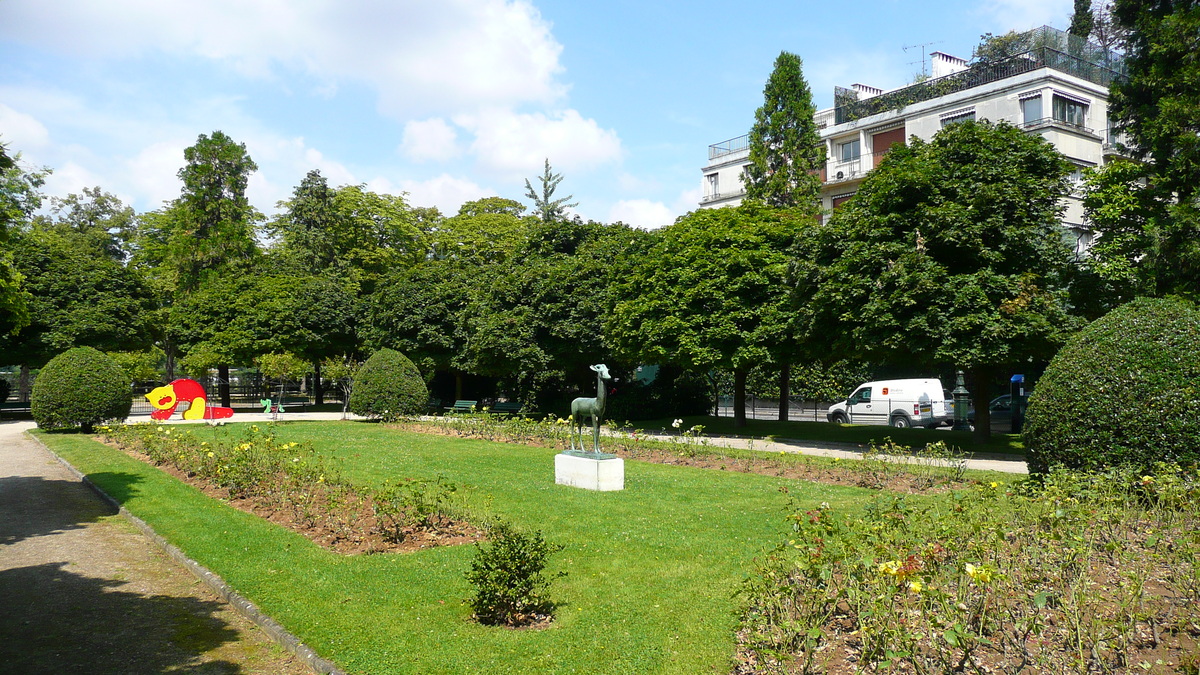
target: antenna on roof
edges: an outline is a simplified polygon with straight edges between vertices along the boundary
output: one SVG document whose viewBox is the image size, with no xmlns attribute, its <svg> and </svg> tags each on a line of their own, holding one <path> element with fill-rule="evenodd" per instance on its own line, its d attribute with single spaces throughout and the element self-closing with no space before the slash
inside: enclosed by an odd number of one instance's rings
<svg viewBox="0 0 1200 675">
<path fill-rule="evenodd" d="M 932 42 L 922 43 L 906 46 L 902 46 L 902 50 L 907 53 L 911 49 L 921 48 L 921 58 L 919 62 L 917 61 L 908 62 L 908 65 L 914 65 L 920 62 L 922 75 L 927 75 L 929 74 L 926 68 L 927 56 L 927 47 L 932 45 L 941 44 L 942 41 L 936 41 Z"/>
</svg>

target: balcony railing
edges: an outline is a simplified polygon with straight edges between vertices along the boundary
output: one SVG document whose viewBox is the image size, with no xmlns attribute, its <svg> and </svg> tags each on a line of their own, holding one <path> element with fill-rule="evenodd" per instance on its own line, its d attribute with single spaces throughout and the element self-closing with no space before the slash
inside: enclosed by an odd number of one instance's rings
<svg viewBox="0 0 1200 675">
<path fill-rule="evenodd" d="M 709 146 L 709 159 L 712 160 L 727 155 L 749 149 L 749 134 L 747 134 L 715 144 Z"/>
<path fill-rule="evenodd" d="M 1021 42 L 1029 47 L 1026 51 L 1003 59 L 977 63 L 962 71 L 862 100 L 858 100 L 855 90 L 838 87 L 835 91 L 835 123 L 840 124 L 984 85 L 1042 68 L 1051 68 L 1106 87 L 1124 76 L 1124 65 L 1120 58 L 1108 51 L 1052 28 L 1044 27 L 1020 35 Z"/>
<path fill-rule="evenodd" d="M 1057 127 L 1088 134 L 1095 135 L 1095 131 L 1092 128 L 1051 117 L 1032 120 L 1022 123 L 1022 128 L 1027 130 L 1049 126 Z"/>
<path fill-rule="evenodd" d="M 889 149 L 861 155 L 853 160 L 845 161 L 830 160 L 826 165 L 825 170 L 826 176 L 823 176 L 823 183 L 830 184 L 860 178 L 872 169 L 878 166 L 884 156 L 891 152 L 891 147 Z"/>
</svg>

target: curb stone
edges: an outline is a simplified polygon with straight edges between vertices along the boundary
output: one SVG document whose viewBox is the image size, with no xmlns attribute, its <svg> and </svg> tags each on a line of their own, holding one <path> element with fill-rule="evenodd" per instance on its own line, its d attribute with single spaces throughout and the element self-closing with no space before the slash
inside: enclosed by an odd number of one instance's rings
<svg viewBox="0 0 1200 675">
<path fill-rule="evenodd" d="M 133 514 L 96 485 L 71 464 L 48 448 L 42 440 L 31 434 L 24 434 L 43 447 L 71 473 L 142 532 L 166 554 L 179 563 L 226 601 L 241 615 L 258 626 L 283 648 L 301 660 L 319 675 L 349 675 L 334 664 L 320 656 L 277 622 L 235 591 L 220 577 L 186 555 L 160 535 L 147 523 Z"/>
</svg>

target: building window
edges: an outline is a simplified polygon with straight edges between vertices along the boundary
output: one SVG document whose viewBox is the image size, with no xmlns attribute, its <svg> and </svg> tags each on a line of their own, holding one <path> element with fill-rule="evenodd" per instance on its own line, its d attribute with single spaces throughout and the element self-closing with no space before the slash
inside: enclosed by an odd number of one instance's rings
<svg viewBox="0 0 1200 675">
<path fill-rule="evenodd" d="M 1025 99 L 1020 102 L 1023 115 L 1023 122 L 1028 125 L 1043 119 L 1042 104 L 1042 100 L 1041 96 L 1037 96 Z"/>
<path fill-rule="evenodd" d="M 964 111 L 966 112 L 953 113 L 941 118 L 941 127 L 944 128 L 953 124 L 975 120 L 975 110 Z"/>
<path fill-rule="evenodd" d="M 859 159 L 860 155 L 860 141 L 857 139 L 838 145 L 838 155 L 841 162 L 847 162 Z"/>
<path fill-rule="evenodd" d="M 1084 128 L 1087 109 L 1087 105 L 1078 101 L 1056 95 L 1053 97 L 1052 110 L 1053 117 L 1056 121 Z"/>
<path fill-rule="evenodd" d="M 706 174 L 706 178 L 708 187 L 709 197 L 714 198 L 719 197 L 720 194 L 719 189 L 719 173 Z"/>
</svg>

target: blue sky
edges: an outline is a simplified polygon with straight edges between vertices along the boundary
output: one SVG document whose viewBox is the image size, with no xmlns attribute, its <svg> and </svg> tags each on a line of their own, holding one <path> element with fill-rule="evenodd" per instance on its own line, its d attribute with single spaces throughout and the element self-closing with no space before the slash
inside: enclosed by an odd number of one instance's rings
<svg viewBox="0 0 1200 675">
<path fill-rule="evenodd" d="M 253 205 L 270 215 L 310 169 L 320 169 L 333 185 L 362 183 L 379 192 L 407 192 L 409 203 L 453 214 L 463 202 L 494 194 L 524 201 L 524 180 L 540 175 L 544 157 L 565 177 L 556 196 L 573 195 L 581 217 L 653 228 L 665 225 L 697 206 L 708 145 L 747 133 L 775 58 L 783 49 L 800 55 L 818 107 L 831 106 L 834 85 L 902 86 L 921 71 L 922 52 L 938 50 L 968 59 L 981 33 L 1067 25 L 1072 0 L 765 2 L 610 2 L 471 0 L 222 0 L 0 0 L 0 138 L 29 165 L 53 168 L 46 192 L 59 197 L 95 185 L 114 193 L 141 213 L 179 195 L 183 149 L 217 128 L 244 144 L 259 167 L 248 188 Z"/>
</svg>

